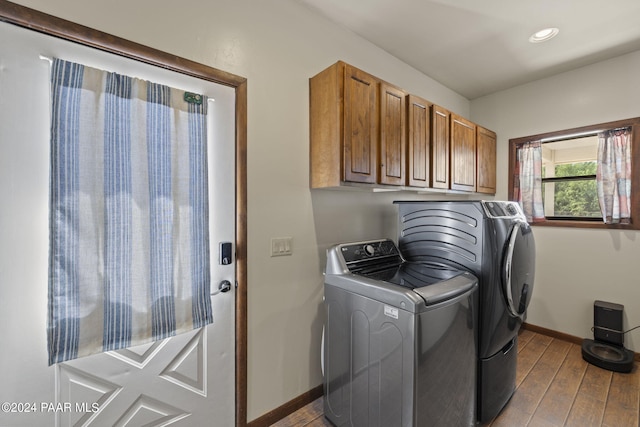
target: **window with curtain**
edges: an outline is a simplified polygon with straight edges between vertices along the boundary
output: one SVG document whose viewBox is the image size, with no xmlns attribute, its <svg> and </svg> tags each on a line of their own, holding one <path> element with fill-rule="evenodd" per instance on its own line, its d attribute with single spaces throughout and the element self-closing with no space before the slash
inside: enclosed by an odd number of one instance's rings
<svg viewBox="0 0 640 427">
<path fill-rule="evenodd" d="M 520 138 L 510 140 L 509 182 L 510 198 L 520 203 L 529 221 L 538 225 L 596 228 L 623 228 L 640 229 L 640 199 L 634 192 L 640 191 L 640 178 L 632 172 L 640 160 L 639 137 L 633 135 L 640 132 L 640 117 Z"/>
<path fill-rule="evenodd" d="M 518 147 L 517 153 L 516 172 L 513 177 L 516 179 L 513 189 L 514 199 L 519 202 L 528 221 L 533 222 L 538 221 L 544 218 L 542 198 L 542 147 L 540 141 L 534 141 L 525 143 Z"/>
<path fill-rule="evenodd" d="M 630 223 L 631 215 L 631 161 L 632 143 L 631 128 L 619 128 L 600 132 L 599 135 L 597 169 L 597 193 L 604 223 Z"/>
<path fill-rule="evenodd" d="M 209 275 L 206 97 L 158 84 L 54 58 L 51 70 L 51 136 L 48 334 L 49 364 L 56 363 L 99 352 L 114 350 L 164 338 L 212 323 Z"/>
</svg>

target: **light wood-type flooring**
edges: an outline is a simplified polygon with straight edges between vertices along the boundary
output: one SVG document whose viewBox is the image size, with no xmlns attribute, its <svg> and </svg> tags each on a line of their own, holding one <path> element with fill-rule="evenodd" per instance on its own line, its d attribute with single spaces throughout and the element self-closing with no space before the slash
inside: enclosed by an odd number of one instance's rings
<svg viewBox="0 0 640 427">
<path fill-rule="evenodd" d="M 632 372 L 625 374 L 608 371 L 589 364 L 582 359 L 579 345 L 523 329 L 519 335 L 516 390 L 510 401 L 497 418 L 482 427 L 548 427 L 571 426 L 583 427 L 596 426 L 619 427 L 640 427 L 640 368 L 637 361 Z M 277 427 L 315 427 L 332 425 L 323 417 L 323 403 L 321 397 L 273 425 Z"/>
</svg>

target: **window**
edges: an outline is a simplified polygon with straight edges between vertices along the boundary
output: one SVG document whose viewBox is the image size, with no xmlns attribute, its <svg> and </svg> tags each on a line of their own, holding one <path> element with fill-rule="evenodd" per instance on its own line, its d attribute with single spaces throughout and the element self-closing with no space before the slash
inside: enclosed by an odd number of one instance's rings
<svg viewBox="0 0 640 427">
<path fill-rule="evenodd" d="M 598 139 L 595 135 L 585 137 L 542 143 L 542 195 L 545 219 L 574 219 L 602 221 L 602 215 L 598 200 L 596 180 Z"/>
<path fill-rule="evenodd" d="M 534 212 L 529 221 L 536 225 L 599 228 L 613 228 L 640 229 L 640 173 L 633 172 L 640 169 L 640 118 L 625 120 L 529 136 L 510 140 L 509 177 L 510 200 L 522 200 L 525 205 L 528 197 L 531 210 Z M 608 212 L 604 220 L 601 205 L 610 203 L 598 197 L 598 186 L 603 184 L 597 180 L 599 135 L 607 131 L 627 132 L 631 137 L 630 158 L 631 170 L 630 177 L 631 193 L 628 202 L 630 219 L 623 218 L 619 223 L 604 223 L 611 222 Z M 541 158 L 541 167 L 535 178 L 527 177 L 530 186 L 535 180 L 536 186 L 527 189 L 527 183 L 519 181 L 523 176 L 521 171 L 523 158 L 520 153 L 529 149 L 538 150 L 537 155 L 525 155 L 525 158 Z"/>
</svg>

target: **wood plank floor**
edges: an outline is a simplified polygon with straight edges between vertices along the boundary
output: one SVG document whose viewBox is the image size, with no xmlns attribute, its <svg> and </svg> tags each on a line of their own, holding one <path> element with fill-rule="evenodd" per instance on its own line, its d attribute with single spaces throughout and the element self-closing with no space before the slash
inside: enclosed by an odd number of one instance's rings
<svg viewBox="0 0 640 427">
<path fill-rule="evenodd" d="M 582 359 L 580 346 L 523 329 L 519 335 L 516 391 L 510 401 L 498 417 L 482 427 L 549 427 L 572 426 L 640 427 L 640 368 L 637 362 L 630 374 L 615 373 L 591 365 Z M 307 427 L 332 426 L 323 416 L 323 402 L 320 398 L 273 425 L 277 427 Z"/>
</svg>

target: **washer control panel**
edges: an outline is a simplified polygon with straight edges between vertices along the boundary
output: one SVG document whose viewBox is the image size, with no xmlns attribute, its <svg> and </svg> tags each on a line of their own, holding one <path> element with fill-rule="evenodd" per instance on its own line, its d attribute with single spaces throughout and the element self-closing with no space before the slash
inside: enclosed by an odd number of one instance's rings
<svg viewBox="0 0 640 427">
<path fill-rule="evenodd" d="M 384 240 L 370 241 L 341 245 L 341 253 L 346 263 L 349 263 L 393 256 L 401 256 L 394 242 L 390 240 L 386 239 Z"/>
<path fill-rule="evenodd" d="M 525 218 L 518 203 L 517 202 L 499 201 L 486 201 L 482 203 L 488 217 L 493 218 L 515 218 L 520 217 Z"/>
</svg>

